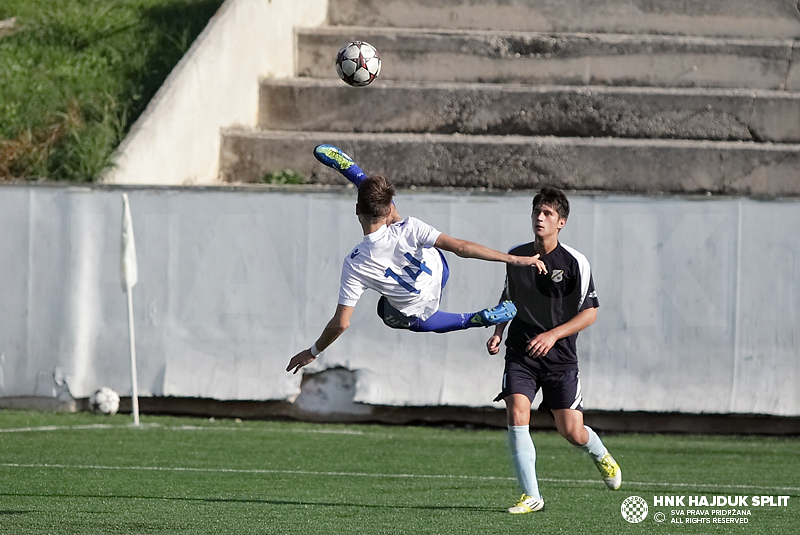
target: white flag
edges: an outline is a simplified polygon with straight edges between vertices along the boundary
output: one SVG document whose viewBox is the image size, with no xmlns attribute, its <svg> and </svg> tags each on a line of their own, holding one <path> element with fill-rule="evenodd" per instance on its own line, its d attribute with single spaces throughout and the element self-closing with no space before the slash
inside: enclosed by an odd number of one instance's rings
<svg viewBox="0 0 800 535">
<path fill-rule="evenodd" d="M 122 235 L 122 252 L 121 271 L 123 284 L 126 289 L 131 289 L 138 281 L 138 273 L 133 226 L 127 193 L 123 193 L 123 212 Z"/>
</svg>

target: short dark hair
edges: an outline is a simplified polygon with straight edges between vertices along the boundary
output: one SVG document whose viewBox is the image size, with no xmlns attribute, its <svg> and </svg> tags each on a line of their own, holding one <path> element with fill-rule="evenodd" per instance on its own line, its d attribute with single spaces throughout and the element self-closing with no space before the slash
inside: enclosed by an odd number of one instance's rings
<svg viewBox="0 0 800 535">
<path fill-rule="evenodd" d="M 547 205 L 555 209 L 561 219 L 562 218 L 567 219 L 570 211 L 569 202 L 565 194 L 560 189 L 547 186 L 542 188 L 538 194 L 534 198 L 532 204 L 534 210 L 543 205 Z"/>
<path fill-rule="evenodd" d="M 368 178 L 361 183 L 358 189 L 358 193 L 357 200 L 359 208 L 359 213 L 366 216 L 371 216 L 373 224 L 390 214 L 392 201 L 395 194 L 395 189 L 388 179 L 380 175 L 376 175 Z"/>
</svg>

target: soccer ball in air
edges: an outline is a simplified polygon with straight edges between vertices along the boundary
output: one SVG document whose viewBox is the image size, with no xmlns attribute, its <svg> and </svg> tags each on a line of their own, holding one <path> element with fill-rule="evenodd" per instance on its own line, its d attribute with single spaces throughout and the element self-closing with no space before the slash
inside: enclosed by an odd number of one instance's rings
<svg viewBox="0 0 800 535">
<path fill-rule="evenodd" d="M 108 415 L 113 415 L 118 411 L 120 402 L 119 396 L 115 391 L 108 387 L 102 387 L 89 397 L 89 402 L 92 412 L 96 413 L 100 413 Z"/>
<path fill-rule="evenodd" d="M 337 54 L 335 64 L 336 70 L 340 78 L 346 83 L 351 86 L 360 87 L 368 85 L 379 75 L 381 68 L 381 59 L 376 49 L 368 43 L 361 41 L 354 41 L 344 46 Z"/>
</svg>

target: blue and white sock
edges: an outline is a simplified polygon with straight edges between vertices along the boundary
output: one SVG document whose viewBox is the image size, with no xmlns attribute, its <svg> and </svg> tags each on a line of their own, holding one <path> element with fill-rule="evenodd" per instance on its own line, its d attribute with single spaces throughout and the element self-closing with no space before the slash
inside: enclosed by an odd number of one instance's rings
<svg viewBox="0 0 800 535">
<path fill-rule="evenodd" d="M 339 172 L 344 176 L 358 188 L 368 177 L 361 169 L 359 166 L 354 163 L 347 169 Z"/>
<path fill-rule="evenodd" d="M 529 432 L 529 425 L 524 426 L 508 426 L 509 432 L 509 446 L 517 479 L 524 493 L 541 500 L 535 468 L 536 454 L 535 448 Z"/>
<path fill-rule="evenodd" d="M 408 329 L 415 332 L 425 332 L 446 333 L 478 326 L 482 325 L 470 323 L 470 321 L 474 313 L 450 313 L 439 310 L 425 320 L 416 319 Z"/>
<path fill-rule="evenodd" d="M 608 453 L 608 451 L 599 437 L 590 427 L 584 426 L 588 433 L 589 437 L 587 443 L 581 446 L 576 446 L 588 453 L 592 457 L 594 461 L 599 461 L 602 457 Z"/>
</svg>

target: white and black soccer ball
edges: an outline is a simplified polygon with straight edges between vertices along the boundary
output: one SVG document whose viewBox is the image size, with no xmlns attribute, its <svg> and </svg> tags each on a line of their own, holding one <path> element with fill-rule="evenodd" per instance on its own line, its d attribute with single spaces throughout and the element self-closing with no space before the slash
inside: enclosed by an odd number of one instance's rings
<svg viewBox="0 0 800 535">
<path fill-rule="evenodd" d="M 381 70 L 381 59 L 376 49 L 368 43 L 361 41 L 354 41 L 341 48 L 336 57 L 335 65 L 337 73 L 342 80 L 350 86 L 359 87 L 369 85 L 379 74 Z"/>
<path fill-rule="evenodd" d="M 100 413 L 108 415 L 113 415 L 118 411 L 120 402 L 119 395 L 112 389 L 108 387 L 102 387 L 89 397 L 89 401 L 90 407 L 93 413 Z"/>
</svg>

